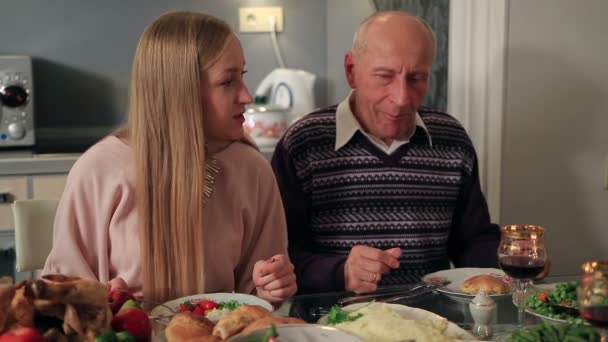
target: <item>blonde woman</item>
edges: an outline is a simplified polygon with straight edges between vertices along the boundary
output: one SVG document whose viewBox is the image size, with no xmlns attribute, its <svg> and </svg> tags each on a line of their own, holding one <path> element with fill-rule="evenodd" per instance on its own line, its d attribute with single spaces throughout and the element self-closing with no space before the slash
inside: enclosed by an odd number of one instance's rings
<svg viewBox="0 0 608 342">
<path fill-rule="evenodd" d="M 245 61 L 239 40 L 226 23 L 209 15 L 185 12 L 173 12 L 161 16 L 145 30 L 136 48 L 131 79 L 129 118 L 125 128 L 99 142 L 82 155 L 71 170 L 55 221 L 53 247 L 43 271 L 78 275 L 109 283 L 113 288 L 126 287 L 152 300 L 163 301 L 191 294 L 230 291 L 252 293 L 272 302 L 282 301 L 297 291 L 293 266 L 287 256 L 286 224 L 278 188 L 269 164 L 244 135 L 242 127 L 244 108 L 252 99 L 244 83 Z"/>
</svg>

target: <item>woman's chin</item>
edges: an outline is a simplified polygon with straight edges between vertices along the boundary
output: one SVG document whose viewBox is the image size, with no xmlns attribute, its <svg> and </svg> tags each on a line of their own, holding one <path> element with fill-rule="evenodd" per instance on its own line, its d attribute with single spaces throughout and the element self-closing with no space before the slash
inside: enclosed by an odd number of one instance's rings
<svg viewBox="0 0 608 342">
<path fill-rule="evenodd" d="M 227 134 L 227 136 L 226 140 L 236 141 L 241 140 L 243 139 L 245 134 L 242 128 L 239 130 L 234 130 L 236 131 L 229 133 L 231 134 Z"/>
</svg>

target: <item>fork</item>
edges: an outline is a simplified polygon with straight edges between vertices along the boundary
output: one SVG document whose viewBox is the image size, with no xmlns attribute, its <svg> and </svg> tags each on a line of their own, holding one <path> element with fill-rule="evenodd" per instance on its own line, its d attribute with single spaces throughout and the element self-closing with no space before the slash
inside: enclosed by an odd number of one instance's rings
<svg viewBox="0 0 608 342">
<path fill-rule="evenodd" d="M 134 295 L 136 301 L 153 304 L 154 305 L 163 307 L 171 312 L 171 314 L 163 315 L 148 315 L 149 319 L 157 320 L 160 319 L 169 318 L 173 317 L 176 313 L 176 311 L 167 305 L 153 301 L 142 298 L 144 297 L 139 296 L 135 297 Z M 121 289 L 117 289 L 118 291 L 123 292 L 131 293 L 130 291 Z"/>
<path fill-rule="evenodd" d="M 164 304 L 158 303 L 153 301 L 141 299 L 142 302 L 145 302 L 159 306 L 160 306 L 168 310 L 169 310 L 170 314 L 158 315 L 148 315 L 149 320 L 153 320 L 166 325 L 169 322 L 163 321 L 169 319 L 176 315 L 176 311 L 174 310 L 170 307 Z"/>
<path fill-rule="evenodd" d="M 431 291 L 435 289 L 449 284 L 451 282 L 447 280 L 443 281 L 428 283 L 423 282 L 406 291 L 383 293 L 381 293 L 343 298 L 337 301 L 337 304 L 341 306 L 358 302 L 370 300 L 374 299 L 380 302 L 392 302 L 415 297 Z M 387 297 L 389 298 L 382 299 L 382 298 Z"/>
</svg>

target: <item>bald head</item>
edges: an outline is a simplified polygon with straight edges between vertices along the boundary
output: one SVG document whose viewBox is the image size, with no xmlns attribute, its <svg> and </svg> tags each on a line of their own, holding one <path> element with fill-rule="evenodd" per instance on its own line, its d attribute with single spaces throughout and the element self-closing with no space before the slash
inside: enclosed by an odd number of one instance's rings
<svg viewBox="0 0 608 342">
<path fill-rule="evenodd" d="M 428 88 L 435 52 L 435 41 L 433 33 L 429 26 L 420 18 L 404 12 L 380 12 L 371 16 L 362 23 L 355 36 L 352 50 L 345 55 L 344 62 L 345 77 L 353 90 L 349 100 L 353 113 L 365 131 L 382 140 L 388 145 L 395 139 L 403 140 L 412 135 L 415 130 L 416 112 L 421 105 Z"/>
<path fill-rule="evenodd" d="M 377 12 L 371 15 L 362 22 L 355 34 L 351 51 L 353 55 L 359 55 L 365 52 L 370 46 L 370 42 L 381 42 L 387 39 L 398 39 L 408 43 L 410 40 L 426 42 L 426 48 L 427 48 L 432 60 L 434 60 L 436 48 L 436 37 L 430 25 L 423 19 L 419 17 L 405 12 L 395 11 L 388 11 L 384 12 Z"/>
</svg>

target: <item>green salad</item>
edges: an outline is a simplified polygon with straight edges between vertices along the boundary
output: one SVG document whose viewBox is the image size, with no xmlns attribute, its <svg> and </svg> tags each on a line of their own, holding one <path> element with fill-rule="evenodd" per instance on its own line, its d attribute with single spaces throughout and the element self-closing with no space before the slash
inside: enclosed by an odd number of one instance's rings
<svg viewBox="0 0 608 342">
<path fill-rule="evenodd" d="M 578 313 L 569 313 L 551 304 L 556 304 L 577 308 L 577 291 L 578 283 L 574 281 L 557 284 L 553 290 L 544 290 L 530 297 L 525 301 L 528 308 L 541 315 L 552 318 L 557 319 L 572 321 L 576 323 L 583 323 L 583 320 Z"/>
<path fill-rule="evenodd" d="M 589 326 L 567 322 L 569 323 L 552 324 L 546 322 L 537 326 L 527 328 L 519 329 L 512 333 L 506 342 L 560 342 L 564 341 L 575 342 L 600 342 L 600 336 L 595 329 Z"/>
</svg>

